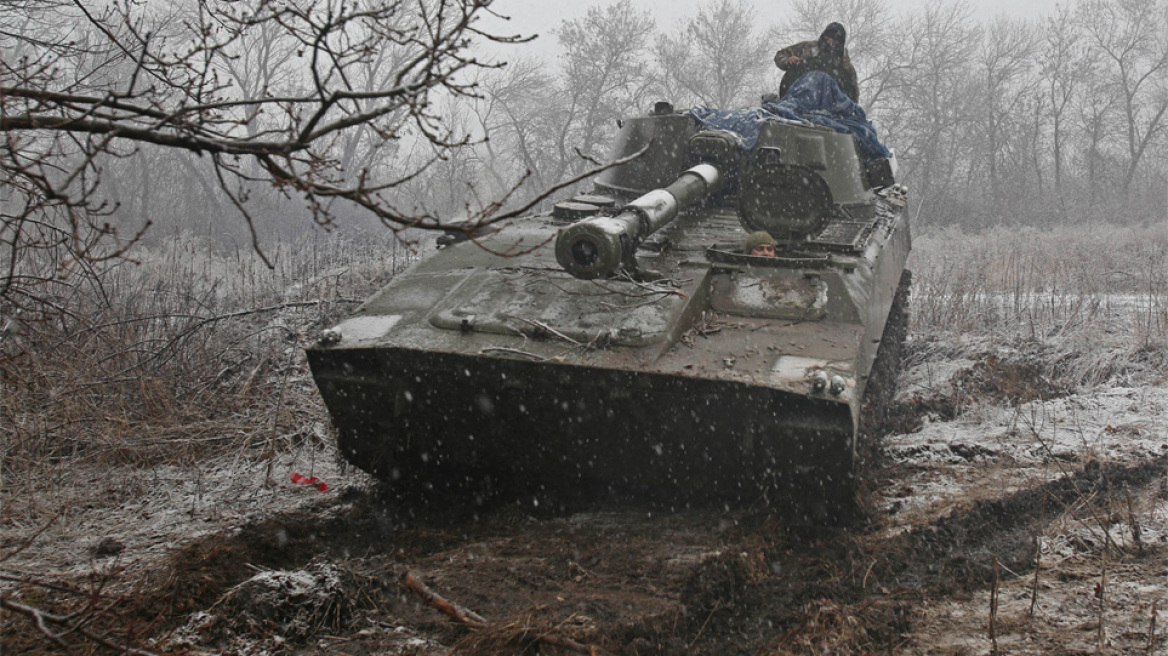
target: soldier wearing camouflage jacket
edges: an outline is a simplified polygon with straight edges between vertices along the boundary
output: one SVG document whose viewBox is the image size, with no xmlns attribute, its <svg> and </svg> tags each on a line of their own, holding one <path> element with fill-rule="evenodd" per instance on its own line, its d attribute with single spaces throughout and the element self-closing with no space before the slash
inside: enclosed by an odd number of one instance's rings
<svg viewBox="0 0 1168 656">
<path fill-rule="evenodd" d="M 851 63 L 845 46 L 846 36 L 845 28 L 839 23 L 834 22 L 828 25 L 817 41 L 800 42 L 778 51 L 775 56 L 775 64 L 785 72 L 780 85 L 779 93 L 780 99 L 785 96 L 792 84 L 805 73 L 817 70 L 827 73 L 835 80 L 845 94 L 855 102 L 859 103 L 859 92 L 857 74 Z"/>
</svg>

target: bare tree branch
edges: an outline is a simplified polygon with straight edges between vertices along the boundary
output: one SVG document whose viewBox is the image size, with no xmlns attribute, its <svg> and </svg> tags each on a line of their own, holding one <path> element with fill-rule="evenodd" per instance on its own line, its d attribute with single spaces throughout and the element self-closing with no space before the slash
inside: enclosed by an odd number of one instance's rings
<svg viewBox="0 0 1168 656">
<path fill-rule="evenodd" d="M 0 304 L 19 296 L 38 297 L 22 264 L 35 253 L 66 247 L 70 259 L 97 261 L 124 256 L 148 225 L 131 230 L 113 220 L 105 172 L 116 159 L 136 156 L 140 147 L 212 156 L 203 160 L 219 180 L 219 188 L 244 221 L 261 256 L 252 198 L 259 182 L 289 199 L 294 193 L 308 214 L 321 226 L 335 225 L 339 216 L 368 211 L 392 229 L 442 227 L 444 221 L 389 194 L 482 138 L 452 123 L 437 110 L 439 99 L 478 97 L 474 72 L 500 67 L 471 50 L 473 41 L 522 42 L 522 37 L 494 35 L 477 25 L 490 11 L 492 0 L 370 0 L 356 4 L 337 0 L 185 0 L 174 3 L 117 3 L 102 7 L 76 0 L 50 3 L 5 3 L 0 6 L 0 24 L 25 26 L 0 33 L 0 144 L 0 252 L 11 254 L 1 263 Z M 427 158 L 394 157 L 404 149 L 418 150 L 421 145 L 431 153 Z"/>
<path fill-rule="evenodd" d="M 75 620 L 71 617 L 53 614 L 33 606 L 20 603 L 0 594 L 0 607 L 25 616 L 31 619 L 39 631 L 64 649 L 69 650 L 70 646 L 64 640 L 62 636 L 69 633 L 77 633 L 97 644 L 122 654 L 129 654 L 135 656 L 157 656 L 154 652 L 139 649 L 120 644 L 107 637 L 84 626 L 85 619 Z M 66 631 L 60 634 L 54 632 L 49 628 L 49 624 L 66 627 Z"/>
</svg>

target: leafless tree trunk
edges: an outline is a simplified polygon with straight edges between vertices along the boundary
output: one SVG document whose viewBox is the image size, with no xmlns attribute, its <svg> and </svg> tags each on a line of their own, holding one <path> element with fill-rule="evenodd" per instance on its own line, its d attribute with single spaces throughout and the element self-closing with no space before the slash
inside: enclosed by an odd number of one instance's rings
<svg viewBox="0 0 1168 656">
<path fill-rule="evenodd" d="M 1063 170 L 1064 164 L 1065 124 L 1067 112 L 1079 89 L 1079 76 L 1090 63 L 1083 55 L 1082 35 L 1078 25 L 1072 19 L 1073 15 L 1068 7 L 1060 7 L 1054 15 L 1047 18 L 1044 23 L 1044 47 L 1039 50 L 1042 77 L 1045 82 L 1049 110 L 1054 184 L 1056 193 L 1061 193 L 1063 189 Z"/>
<path fill-rule="evenodd" d="M 1007 140 L 1007 125 L 1017 116 L 1023 93 L 1015 84 L 1025 73 L 1030 63 L 1033 50 L 1031 26 L 1023 21 L 1000 18 L 992 21 L 986 29 L 977 60 L 981 75 L 980 93 L 982 110 L 979 114 L 984 136 L 982 143 L 988 186 L 996 208 L 1000 210 L 1003 204 L 1003 181 L 1000 168 Z"/>
<path fill-rule="evenodd" d="M 776 48 L 762 39 L 756 30 L 756 21 L 753 9 L 741 0 L 709 0 L 700 7 L 697 15 L 679 24 L 677 32 L 660 37 L 656 45 L 655 52 L 658 65 L 668 82 L 680 88 L 699 104 L 726 109 L 758 104 L 763 87 L 761 80 L 773 67 L 770 56 Z"/>
<path fill-rule="evenodd" d="M 1149 146 L 1164 129 L 1165 114 L 1168 110 L 1168 4 L 1163 0 L 1088 0 L 1080 6 L 1080 18 L 1091 43 L 1092 55 L 1105 65 L 1106 74 L 1114 80 L 1123 112 L 1125 136 L 1127 148 L 1125 170 L 1122 181 L 1124 192 L 1128 191 Z"/>
</svg>

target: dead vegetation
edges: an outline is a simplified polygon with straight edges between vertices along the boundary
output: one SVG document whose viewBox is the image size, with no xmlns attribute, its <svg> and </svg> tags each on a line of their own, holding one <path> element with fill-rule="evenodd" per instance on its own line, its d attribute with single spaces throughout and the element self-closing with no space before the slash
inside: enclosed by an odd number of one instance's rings
<svg viewBox="0 0 1168 656">
<path fill-rule="evenodd" d="M 899 434 L 874 485 L 884 500 L 869 528 L 854 533 L 794 531 L 755 511 L 681 513 L 663 517 L 631 509 L 536 519 L 520 506 L 442 517 L 389 506 L 371 489 L 330 469 L 328 494 L 304 488 L 324 505 L 295 513 L 279 512 L 279 496 L 294 494 L 277 459 L 304 448 L 330 449 L 326 420 L 305 367 L 301 347 L 389 277 L 410 256 L 393 245 L 307 244 L 277 252 L 274 272 L 183 238 L 117 267 L 60 302 L 68 311 L 52 322 L 15 323 L 0 345 L 2 471 L 0 562 L 1 636 L 10 654 L 127 647 L 157 653 L 187 650 L 302 652 L 342 645 L 345 653 L 439 654 L 589 653 L 592 647 L 615 654 L 1154 653 L 1164 645 L 1163 624 L 1155 625 L 1168 586 L 1162 564 L 1168 538 L 1164 416 L 1168 329 L 1164 229 L 1118 228 L 1088 235 L 1070 232 L 1041 237 L 1050 254 L 1003 235 L 920 237 L 914 257 L 913 332 L 905 355 L 912 374 L 891 415 Z M 231 526 L 184 539 L 137 536 L 130 524 L 158 521 L 167 503 L 182 505 L 171 524 Z M 403 586 L 406 574 L 483 619 L 451 620 Z M 52 542 L 74 541 L 74 563 L 52 560 L 68 550 Z M 168 503 L 167 485 L 185 490 Z M 240 463 L 259 463 L 241 479 Z M 269 516 L 246 516 L 249 505 Z"/>
<path fill-rule="evenodd" d="M 3 591 L 7 609 L 3 641 L 13 650 L 38 642 L 10 631 L 9 622 L 19 616 L 57 647 L 105 641 L 130 645 L 156 629 L 159 609 L 127 595 L 122 566 L 95 564 L 91 578 L 111 583 L 100 595 L 39 571 L 6 568 L 42 530 L 52 534 L 85 509 L 133 502 L 159 483 L 159 466 L 185 467 L 201 489 L 203 473 L 196 463 L 224 456 L 261 461 L 306 445 L 321 447 L 329 440 L 327 422 L 307 370 L 302 347 L 322 328 L 345 314 L 414 257 L 412 251 L 391 237 L 358 243 L 323 237 L 277 248 L 271 253 L 275 268 L 269 270 L 249 252 L 223 253 L 201 240 L 183 236 L 137 253 L 137 261 L 116 261 L 61 282 L 52 314 L 34 319 L 20 313 L 10 314 L 0 338 L 0 471 L 0 522 L 9 536 L 0 541 L 0 574 L 7 572 L 16 592 Z M 115 535 L 93 538 L 89 555 L 103 561 L 120 553 L 117 527 L 109 527 Z M 99 472 L 125 466 L 145 474 L 115 478 L 102 475 L 80 483 L 70 472 L 80 464 Z M 28 598 L 36 601 L 28 610 L 18 606 Z M 252 561 L 231 561 L 228 571 Z"/>
<path fill-rule="evenodd" d="M 282 449 L 298 441 L 324 438 L 315 427 L 322 419 L 301 350 L 321 329 L 345 314 L 413 257 L 409 250 L 391 238 L 358 243 L 324 238 L 276 248 L 271 255 L 277 268 L 269 270 L 247 251 L 224 255 L 197 238 L 179 237 L 139 254 L 139 262 L 119 261 L 77 283 L 58 299 L 55 317 L 25 322 L 18 313 L 0 343 L 0 377 L 6 392 L 0 399 L 0 432 L 5 446 L 0 461 L 9 479 L 62 459 L 81 458 L 109 464 L 146 464 L 160 461 L 189 463 L 211 454 L 232 452 L 242 448 Z"/>
<path fill-rule="evenodd" d="M 1074 226 L 1052 231 L 1004 227 L 975 236 L 948 229 L 917 238 L 909 265 L 915 272 L 912 318 L 917 359 L 937 359 L 943 350 L 951 358 L 1015 351 L 1023 358 L 1041 354 L 1044 382 L 1069 387 L 1166 381 L 1163 371 L 1168 371 L 1168 225 L 1162 223 L 1145 226 Z"/>
</svg>

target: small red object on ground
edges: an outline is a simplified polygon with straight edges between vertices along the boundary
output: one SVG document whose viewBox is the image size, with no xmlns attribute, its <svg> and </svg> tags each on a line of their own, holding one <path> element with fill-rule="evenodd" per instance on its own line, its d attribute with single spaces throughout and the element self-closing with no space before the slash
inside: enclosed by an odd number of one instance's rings
<svg viewBox="0 0 1168 656">
<path fill-rule="evenodd" d="M 291 481 L 295 484 L 313 485 L 321 492 L 325 492 L 328 486 L 325 482 L 314 476 L 310 477 L 306 477 L 297 472 L 293 471 L 291 474 Z"/>
</svg>

